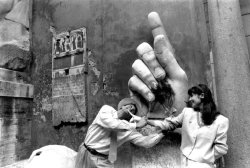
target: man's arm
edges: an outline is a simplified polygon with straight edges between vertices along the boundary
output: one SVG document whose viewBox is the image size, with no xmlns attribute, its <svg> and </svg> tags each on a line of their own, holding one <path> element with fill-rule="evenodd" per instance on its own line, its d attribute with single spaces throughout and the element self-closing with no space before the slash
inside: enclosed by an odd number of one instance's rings
<svg viewBox="0 0 250 168">
<path fill-rule="evenodd" d="M 229 126 L 229 121 L 226 117 L 226 120 L 222 123 L 220 124 L 218 128 L 217 133 L 214 144 L 214 151 L 215 159 L 217 159 L 226 154 L 228 149 L 227 140 L 227 133 Z"/>
<path fill-rule="evenodd" d="M 118 116 L 114 116 L 112 113 L 112 111 L 116 110 L 112 107 L 107 105 L 104 105 L 100 110 L 98 116 L 99 114 L 99 117 L 96 122 L 99 125 L 105 128 L 107 128 L 119 131 L 123 131 L 133 129 L 137 128 L 136 127 L 136 123 L 129 123 L 129 122 L 125 120 L 121 120 L 116 117 Z"/>
<path fill-rule="evenodd" d="M 162 131 L 163 130 L 168 130 L 169 128 L 169 124 L 167 121 L 166 123 L 164 119 L 163 121 L 161 120 L 148 120 L 147 123 L 152 126 L 156 127 L 160 127 Z"/>
<path fill-rule="evenodd" d="M 178 116 L 174 117 L 169 117 L 164 119 L 163 121 L 159 120 L 148 120 L 148 124 L 152 126 L 159 127 L 163 130 L 171 130 L 171 131 L 182 126 L 183 119 L 185 111 L 184 112 L 185 108 Z"/>
<path fill-rule="evenodd" d="M 165 136 L 161 133 L 157 134 L 151 134 L 147 136 L 145 136 L 140 133 L 136 131 L 132 131 L 132 132 L 129 137 L 129 138 L 131 142 L 132 143 L 138 146 L 144 147 L 145 148 L 149 148 L 154 146 Z"/>
</svg>

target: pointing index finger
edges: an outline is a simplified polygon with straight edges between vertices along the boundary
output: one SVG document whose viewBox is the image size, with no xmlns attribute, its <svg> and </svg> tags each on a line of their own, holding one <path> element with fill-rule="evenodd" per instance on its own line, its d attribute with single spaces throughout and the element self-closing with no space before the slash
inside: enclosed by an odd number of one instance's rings
<svg viewBox="0 0 250 168">
<path fill-rule="evenodd" d="M 150 26 L 152 30 L 152 33 L 154 38 L 159 35 L 164 35 L 165 39 L 166 39 L 167 45 L 171 52 L 174 52 L 174 50 L 171 45 L 169 41 L 168 37 L 165 30 L 159 15 L 157 12 L 152 12 L 148 14 L 148 21 Z"/>
</svg>

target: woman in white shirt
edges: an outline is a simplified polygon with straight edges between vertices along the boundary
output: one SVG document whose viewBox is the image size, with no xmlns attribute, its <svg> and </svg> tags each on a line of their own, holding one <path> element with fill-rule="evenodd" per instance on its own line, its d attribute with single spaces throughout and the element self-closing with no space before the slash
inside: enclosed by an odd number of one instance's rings
<svg viewBox="0 0 250 168">
<path fill-rule="evenodd" d="M 162 121 L 158 120 L 148 120 L 148 124 L 159 127 L 163 130 L 173 130 L 176 128 L 182 128 L 182 140 L 181 144 L 182 160 L 182 164 L 181 164 L 183 168 L 214 168 L 215 160 L 226 154 L 228 149 L 227 140 L 227 133 L 229 125 L 229 121 L 226 117 L 222 115 L 216 110 L 216 106 L 213 100 L 212 95 L 210 90 L 207 86 L 203 84 L 198 85 L 193 87 L 188 90 L 189 100 L 187 103 L 187 107 L 176 117 L 169 117 Z"/>
</svg>

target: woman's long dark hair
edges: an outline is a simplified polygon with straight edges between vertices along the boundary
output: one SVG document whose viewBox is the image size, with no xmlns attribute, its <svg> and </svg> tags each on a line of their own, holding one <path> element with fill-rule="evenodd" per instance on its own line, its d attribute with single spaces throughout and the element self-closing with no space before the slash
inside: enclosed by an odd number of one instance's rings
<svg viewBox="0 0 250 168">
<path fill-rule="evenodd" d="M 202 103 L 203 103 L 203 107 L 202 116 L 201 115 L 202 120 L 205 125 L 211 125 L 214 121 L 216 118 L 220 113 L 217 111 L 216 106 L 213 99 L 212 94 L 210 90 L 207 86 L 208 85 L 203 84 L 199 84 L 199 85 L 193 87 L 188 90 L 188 95 L 191 96 L 193 95 L 191 94 L 196 94 L 201 95 L 202 93 L 204 94 L 204 98 L 201 99 Z"/>
</svg>

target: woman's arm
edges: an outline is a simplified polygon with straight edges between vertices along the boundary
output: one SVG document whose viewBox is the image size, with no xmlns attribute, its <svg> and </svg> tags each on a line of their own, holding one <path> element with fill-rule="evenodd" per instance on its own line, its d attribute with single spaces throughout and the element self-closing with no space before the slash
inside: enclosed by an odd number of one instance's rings
<svg viewBox="0 0 250 168">
<path fill-rule="evenodd" d="M 219 125 L 216 136 L 214 143 L 214 151 L 215 159 L 217 159 L 226 154 L 228 149 L 227 140 L 227 133 L 229 126 L 229 120 L 226 118 L 222 118 L 224 119 L 220 125 Z"/>
</svg>

